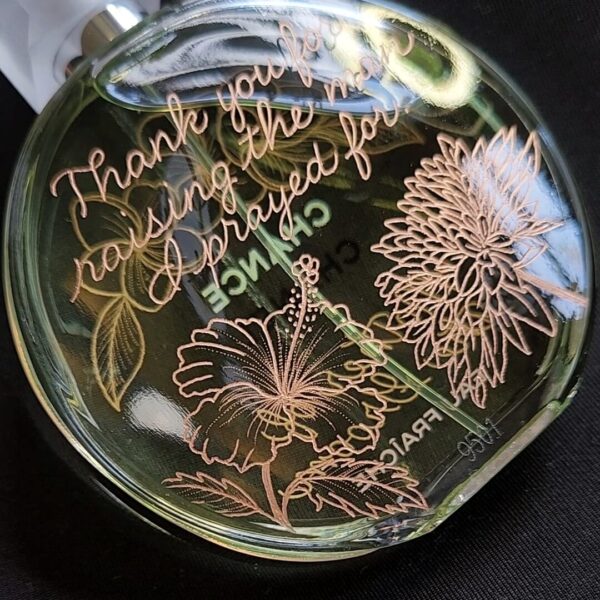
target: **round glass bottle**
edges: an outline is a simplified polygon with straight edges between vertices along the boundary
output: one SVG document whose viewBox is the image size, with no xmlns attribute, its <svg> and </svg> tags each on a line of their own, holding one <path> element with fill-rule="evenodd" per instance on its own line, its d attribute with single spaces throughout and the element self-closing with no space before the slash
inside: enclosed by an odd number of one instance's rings
<svg viewBox="0 0 600 600">
<path fill-rule="evenodd" d="M 523 95 L 474 51 L 415 13 L 351 0 L 320 5 L 306 2 L 192 2 L 162 12 L 115 40 L 102 54 L 83 63 L 45 109 L 24 147 L 11 190 L 6 225 L 5 277 L 12 327 L 25 368 L 40 401 L 77 450 L 124 491 L 162 517 L 204 537 L 242 551 L 275 558 L 318 560 L 350 556 L 422 535 L 455 510 L 562 411 L 574 392 L 590 314 L 591 258 L 584 216 L 558 151 Z"/>
</svg>

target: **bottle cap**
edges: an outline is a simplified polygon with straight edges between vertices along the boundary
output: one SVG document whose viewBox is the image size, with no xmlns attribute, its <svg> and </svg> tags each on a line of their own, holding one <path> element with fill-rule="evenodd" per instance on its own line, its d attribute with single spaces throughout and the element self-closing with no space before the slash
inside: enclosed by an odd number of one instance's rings
<svg viewBox="0 0 600 600">
<path fill-rule="evenodd" d="M 58 88 L 63 84 L 75 59 L 88 54 L 139 22 L 145 14 L 144 8 L 150 12 L 159 8 L 160 0 L 144 0 L 144 7 L 131 0 L 60 0 L 49 2 L 38 0 L 1 0 L 0 5 L 0 69 L 33 108 L 39 112 Z"/>
</svg>

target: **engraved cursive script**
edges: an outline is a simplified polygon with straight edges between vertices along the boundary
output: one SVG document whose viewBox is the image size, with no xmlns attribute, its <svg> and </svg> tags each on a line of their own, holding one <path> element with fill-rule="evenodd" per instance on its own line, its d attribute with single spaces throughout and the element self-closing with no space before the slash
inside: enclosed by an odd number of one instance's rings
<svg viewBox="0 0 600 600">
<path fill-rule="evenodd" d="M 376 139 L 380 126 L 394 128 L 403 112 L 395 101 L 391 111 L 377 106 L 369 113 L 358 118 L 345 111 L 338 112 L 341 136 L 333 141 L 311 138 L 309 131 L 316 118 L 315 101 L 307 100 L 302 106 L 293 105 L 287 110 L 275 107 L 269 98 L 255 98 L 258 86 L 266 88 L 289 72 L 295 73 L 303 86 L 310 89 L 315 80 L 311 65 L 315 55 L 325 47 L 322 33 L 308 29 L 301 35 L 288 22 L 281 22 L 279 28 L 282 52 L 286 57 L 282 64 L 274 64 L 270 58 L 265 66 L 256 65 L 240 73 L 215 91 L 218 103 L 237 139 L 238 162 L 217 160 L 185 186 L 176 190 L 165 181 L 159 182 L 166 199 L 159 207 L 146 207 L 141 216 L 142 226 L 124 225 L 127 234 L 124 239 L 107 241 L 94 250 L 74 259 L 76 273 L 72 301 L 76 300 L 86 282 L 99 283 L 133 257 L 152 248 L 153 255 L 162 257 L 147 280 L 148 296 L 153 304 L 160 307 L 168 303 L 179 289 L 184 273 L 198 274 L 208 267 L 218 283 L 217 266 L 223 258 L 233 237 L 241 242 L 277 214 L 279 221 L 279 234 L 283 240 L 289 240 L 293 226 L 293 206 L 295 200 L 305 195 L 310 188 L 336 173 L 342 160 L 351 161 L 364 181 L 371 177 L 372 167 L 367 144 Z M 95 147 L 89 152 L 87 164 L 61 170 L 50 181 L 50 192 L 56 197 L 65 181 L 74 192 L 78 213 L 73 217 L 83 222 L 88 216 L 88 204 L 98 198 L 109 204 L 117 190 L 125 192 L 162 164 L 167 156 L 182 153 L 193 156 L 197 142 L 209 134 L 210 118 L 206 109 L 184 108 L 176 93 L 167 95 L 167 118 L 172 127 L 172 133 L 161 129 L 147 138 L 146 151 L 136 146 L 127 153 L 121 171 L 108 162 L 106 151 Z M 242 206 L 237 187 L 241 176 L 283 145 L 296 143 L 296 139 L 306 142 L 303 155 L 277 186 L 264 189 L 263 200 Z M 349 69 L 329 83 L 323 83 L 325 97 L 330 104 L 347 97 L 351 90 L 362 90 L 370 78 L 383 76 L 391 48 L 384 47 L 379 56 L 360 57 L 356 72 Z M 203 205 L 210 202 L 216 203 L 221 213 L 218 225 L 204 235 L 195 235 L 197 259 L 187 265 L 174 232 L 187 215 L 200 211 Z M 413 40 L 409 35 L 409 45 L 397 51 L 404 54 L 412 50 Z M 253 101 L 252 119 L 246 106 Z M 97 193 L 85 192 L 91 186 Z"/>
</svg>

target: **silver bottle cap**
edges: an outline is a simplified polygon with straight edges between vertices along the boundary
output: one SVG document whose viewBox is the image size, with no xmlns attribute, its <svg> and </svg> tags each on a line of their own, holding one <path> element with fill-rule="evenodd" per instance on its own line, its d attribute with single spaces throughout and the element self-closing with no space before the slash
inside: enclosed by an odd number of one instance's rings
<svg viewBox="0 0 600 600">
<path fill-rule="evenodd" d="M 65 0 L 1 0 L 0 5 L 0 69 L 33 108 L 39 113 L 54 93 L 64 82 L 80 57 L 89 55 L 121 33 L 139 23 L 145 15 L 158 9 L 160 0 Z"/>
</svg>

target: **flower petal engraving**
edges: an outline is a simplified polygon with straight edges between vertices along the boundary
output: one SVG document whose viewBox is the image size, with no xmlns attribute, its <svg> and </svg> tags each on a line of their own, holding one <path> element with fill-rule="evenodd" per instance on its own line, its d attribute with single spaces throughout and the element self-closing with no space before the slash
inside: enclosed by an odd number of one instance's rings
<svg viewBox="0 0 600 600">
<path fill-rule="evenodd" d="M 547 250 L 542 235 L 562 224 L 537 218 L 531 192 L 541 168 L 541 152 L 537 135 L 533 132 L 523 146 L 514 127 L 501 129 L 491 140 L 479 139 L 471 151 L 465 141 L 443 134 L 438 136 L 441 153 L 423 161 L 413 177 L 406 179 L 407 193 L 397 206 L 404 215 L 385 221 L 388 231 L 372 249 L 394 263 L 393 268 L 377 276 L 376 286 L 390 311 L 389 328 L 400 333 L 404 342 L 414 345 L 415 361 L 419 369 L 429 367 L 446 370 L 452 393 L 458 403 L 468 397 L 481 409 L 485 406 L 489 390 L 505 382 L 510 347 L 528 355 L 532 350 L 527 338 L 527 328 L 534 329 L 550 337 L 557 334 L 556 319 L 538 287 L 528 279 L 527 266 Z"/>
<path fill-rule="evenodd" d="M 360 331 L 363 344 L 376 344 L 372 331 L 351 321 L 347 307 L 333 306 L 316 299 L 319 262 L 305 254 L 294 265 L 294 274 L 298 282 L 292 291 L 289 303 L 263 320 L 253 318 L 231 320 L 215 318 L 204 328 L 193 332 L 191 342 L 178 348 L 179 366 L 172 377 L 182 396 L 199 400 L 198 406 L 188 417 L 186 438 L 191 450 L 201 455 L 206 463 L 218 462 L 236 467 L 241 473 L 256 465 L 266 465 L 275 459 L 279 449 L 295 440 L 311 445 L 316 452 L 322 452 L 335 441 L 344 444 L 350 430 L 360 426 L 363 433 L 360 449 L 347 445 L 353 453 L 374 449 L 384 422 L 386 403 L 369 380 L 379 366 L 373 359 L 366 357 L 360 344 L 349 344 L 340 326 L 336 326 L 325 313 L 334 308 L 346 324 L 351 323 Z"/>
<path fill-rule="evenodd" d="M 82 217 L 76 198 L 71 202 L 70 211 L 75 235 L 84 249 L 77 261 L 78 266 L 75 298 L 83 288 L 95 295 L 114 297 L 124 295 L 135 309 L 145 312 L 157 312 L 170 301 L 178 290 L 182 275 L 196 272 L 203 267 L 205 258 L 200 241 L 203 232 L 197 232 L 183 224 L 173 224 L 155 236 L 158 229 L 155 220 L 148 216 L 165 203 L 179 203 L 181 199 L 177 191 L 164 182 L 158 184 L 141 180 L 130 186 L 121 196 L 107 195 L 105 200 L 98 195 L 90 194 L 85 197 L 86 213 Z M 186 248 L 190 256 L 183 253 L 181 248 Z"/>
</svg>

